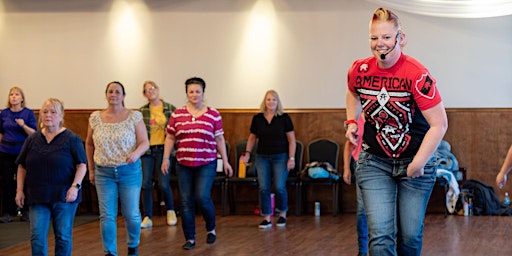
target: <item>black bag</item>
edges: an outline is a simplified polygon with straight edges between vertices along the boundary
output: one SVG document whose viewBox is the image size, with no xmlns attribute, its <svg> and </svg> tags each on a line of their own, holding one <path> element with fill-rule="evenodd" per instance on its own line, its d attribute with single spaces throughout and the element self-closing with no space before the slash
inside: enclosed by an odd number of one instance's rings
<svg viewBox="0 0 512 256">
<path fill-rule="evenodd" d="M 493 187 L 490 186 L 482 182 L 475 180 L 471 179 L 464 182 L 462 186 L 462 189 L 467 191 L 471 194 L 473 206 L 473 215 L 507 215 L 503 213 L 503 209 L 507 207 L 502 205 L 500 200 L 495 193 Z"/>
</svg>

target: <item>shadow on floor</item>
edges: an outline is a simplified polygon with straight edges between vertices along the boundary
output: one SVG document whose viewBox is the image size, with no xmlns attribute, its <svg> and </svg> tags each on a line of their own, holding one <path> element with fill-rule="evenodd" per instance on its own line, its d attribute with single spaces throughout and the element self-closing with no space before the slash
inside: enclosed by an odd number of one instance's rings
<svg viewBox="0 0 512 256">
<path fill-rule="evenodd" d="M 25 242 L 30 241 L 30 222 L 24 221 L 12 221 L 14 222 L 0 224 L 0 227 L 2 235 L 0 237 L 0 249 L 6 248 L 17 244 Z M 89 223 L 95 221 L 99 219 L 99 215 L 88 215 L 82 214 L 75 217 L 74 227 Z M 50 225 L 49 235 L 53 234 L 53 229 Z"/>
</svg>

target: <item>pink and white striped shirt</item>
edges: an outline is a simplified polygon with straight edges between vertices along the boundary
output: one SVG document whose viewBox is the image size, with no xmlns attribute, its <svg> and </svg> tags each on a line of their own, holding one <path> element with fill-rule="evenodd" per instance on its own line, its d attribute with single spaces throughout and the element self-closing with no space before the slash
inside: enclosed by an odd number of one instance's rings
<svg viewBox="0 0 512 256">
<path fill-rule="evenodd" d="M 215 137 L 224 134 L 222 126 L 222 118 L 219 112 L 215 108 L 208 107 L 206 112 L 201 116 L 194 118 L 188 111 L 184 105 L 183 107 L 175 110 L 172 114 L 167 125 L 166 129 L 168 133 L 176 137 L 176 146 L 175 144 L 177 162 L 182 165 L 193 167 L 205 165 L 217 159 L 217 145 Z"/>
</svg>

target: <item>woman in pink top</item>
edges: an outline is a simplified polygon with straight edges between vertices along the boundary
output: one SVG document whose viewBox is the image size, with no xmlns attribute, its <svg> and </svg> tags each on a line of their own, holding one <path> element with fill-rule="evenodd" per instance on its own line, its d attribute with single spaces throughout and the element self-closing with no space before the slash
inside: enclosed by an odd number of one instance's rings
<svg viewBox="0 0 512 256">
<path fill-rule="evenodd" d="M 357 139 L 357 146 L 347 141 L 345 144 L 343 158 L 344 166 L 343 179 L 345 183 L 349 185 L 353 182 L 355 182 L 355 175 L 353 175 L 356 168 L 358 158 L 362 148 L 362 139 L 364 128 L 364 119 L 362 115 L 356 121 L 358 129 L 356 133 Z M 356 183 L 356 196 L 357 200 L 356 213 L 357 216 L 356 221 L 356 229 L 358 236 L 358 243 L 359 255 L 367 255 L 368 251 L 368 232 L 366 216 L 362 197 L 360 189 Z"/>
<path fill-rule="evenodd" d="M 184 106 L 175 110 L 170 118 L 166 129 L 167 133 L 165 141 L 162 168 L 164 174 L 168 173 L 170 165 L 170 154 L 175 146 L 177 163 L 176 170 L 180 192 L 182 225 L 186 241 L 183 247 L 186 251 L 195 248 L 195 202 L 199 203 L 206 225 L 207 234 L 206 244 L 212 244 L 216 241 L 215 224 L 215 213 L 214 206 L 211 196 L 211 190 L 216 173 L 217 161 L 217 152 L 219 152 L 223 160 L 224 171 L 229 177 L 234 172 L 228 161 L 221 116 L 217 110 L 204 104 L 204 92 L 206 84 L 202 78 L 194 77 L 186 80 L 185 85 L 188 103 Z"/>
</svg>

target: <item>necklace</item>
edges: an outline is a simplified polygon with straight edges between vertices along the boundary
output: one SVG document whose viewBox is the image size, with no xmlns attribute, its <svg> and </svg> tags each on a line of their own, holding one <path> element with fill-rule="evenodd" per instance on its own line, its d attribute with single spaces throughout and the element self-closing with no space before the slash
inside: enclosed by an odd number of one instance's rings
<svg viewBox="0 0 512 256">
<path fill-rule="evenodd" d="M 196 117 L 198 117 L 198 114 L 202 111 L 203 107 L 202 105 L 201 108 L 200 108 L 193 113 L 195 114 L 190 113 L 192 117 L 192 121 L 194 122 L 196 121 Z M 189 107 L 189 109 L 192 109 L 192 107 Z"/>
</svg>

